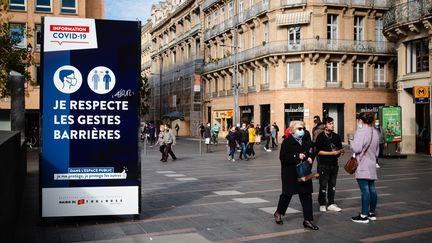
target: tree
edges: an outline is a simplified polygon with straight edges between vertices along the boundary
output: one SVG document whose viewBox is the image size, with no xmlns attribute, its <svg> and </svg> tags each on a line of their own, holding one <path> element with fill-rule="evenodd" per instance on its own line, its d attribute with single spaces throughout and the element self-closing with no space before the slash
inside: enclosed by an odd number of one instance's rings
<svg viewBox="0 0 432 243">
<path fill-rule="evenodd" d="M 18 44 L 22 41 L 23 36 L 30 37 L 28 29 L 12 29 L 8 21 L 11 18 L 7 11 L 9 1 L 4 0 L 0 0 L 0 97 L 6 97 L 10 95 L 9 81 L 10 71 L 14 70 L 24 75 L 25 82 L 31 82 L 30 74 L 27 68 L 33 64 L 32 58 L 26 47 L 20 48 Z"/>
<path fill-rule="evenodd" d="M 147 76 L 142 74 L 141 76 L 141 80 L 139 89 L 140 95 L 140 117 L 142 118 L 149 113 L 150 103 L 150 97 L 151 91 L 148 78 Z"/>
</svg>

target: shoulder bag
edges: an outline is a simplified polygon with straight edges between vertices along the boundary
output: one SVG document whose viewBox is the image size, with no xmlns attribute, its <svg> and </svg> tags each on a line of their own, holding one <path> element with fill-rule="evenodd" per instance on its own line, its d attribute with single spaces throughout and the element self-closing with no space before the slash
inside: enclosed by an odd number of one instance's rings
<svg viewBox="0 0 432 243">
<path fill-rule="evenodd" d="M 349 158 L 345 165 L 344 166 L 345 171 L 350 174 L 356 173 L 355 172 L 358 166 L 358 161 L 356 158 L 354 153 L 353 152 L 353 156 Z M 373 129 L 375 128 L 372 128 L 371 131 L 371 138 L 369 143 L 364 152 L 365 153 L 366 153 L 370 146 L 372 141 L 373 135 Z M 361 152 L 360 154 L 362 154 Z"/>
</svg>

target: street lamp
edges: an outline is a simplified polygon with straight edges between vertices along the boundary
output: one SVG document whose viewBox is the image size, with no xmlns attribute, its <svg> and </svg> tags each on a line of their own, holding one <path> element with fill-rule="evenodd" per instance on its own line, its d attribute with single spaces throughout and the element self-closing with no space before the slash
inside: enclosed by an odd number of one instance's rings
<svg viewBox="0 0 432 243">
<path fill-rule="evenodd" d="M 237 32 L 235 32 L 235 44 L 234 46 L 228 45 L 221 45 L 219 46 L 225 47 L 229 47 L 234 49 L 234 70 L 232 86 L 233 92 L 234 101 L 233 108 L 234 112 L 233 123 L 234 126 L 238 124 L 239 124 L 239 111 L 238 99 L 240 84 L 241 83 L 237 81 L 238 67 L 237 49 L 240 49 L 237 45 L 238 40 L 237 39 Z"/>
</svg>

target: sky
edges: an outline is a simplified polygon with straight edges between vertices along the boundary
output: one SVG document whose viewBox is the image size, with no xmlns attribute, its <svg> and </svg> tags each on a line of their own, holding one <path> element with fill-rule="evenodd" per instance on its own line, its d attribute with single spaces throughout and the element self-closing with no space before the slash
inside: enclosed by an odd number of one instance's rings
<svg viewBox="0 0 432 243">
<path fill-rule="evenodd" d="M 150 17 L 150 13 L 152 4 L 155 4 L 159 2 L 159 0 L 104 0 L 105 15 L 105 19 L 120 20 L 137 20 L 137 18 L 142 21 L 142 24 L 145 24 Z"/>
</svg>

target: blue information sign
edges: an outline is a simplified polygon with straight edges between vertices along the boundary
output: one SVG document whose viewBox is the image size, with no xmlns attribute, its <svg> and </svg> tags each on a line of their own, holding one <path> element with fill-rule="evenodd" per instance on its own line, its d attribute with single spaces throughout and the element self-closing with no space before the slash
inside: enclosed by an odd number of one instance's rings
<svg viewBox="0 0 432 243">
<path fill-rule="evenodd" d="M 66 18 L 45 17 L 43 21 L 43 36 L 42 59 L 43 79 L 41 96 L 42 130 L 42 148 L 40 168 L 41 184 L 41 207 L 42 217 L 139 214 L 140 182 L 140 163 L 138 153 L 140 57 L 140 22 Z"/>
</svg>

